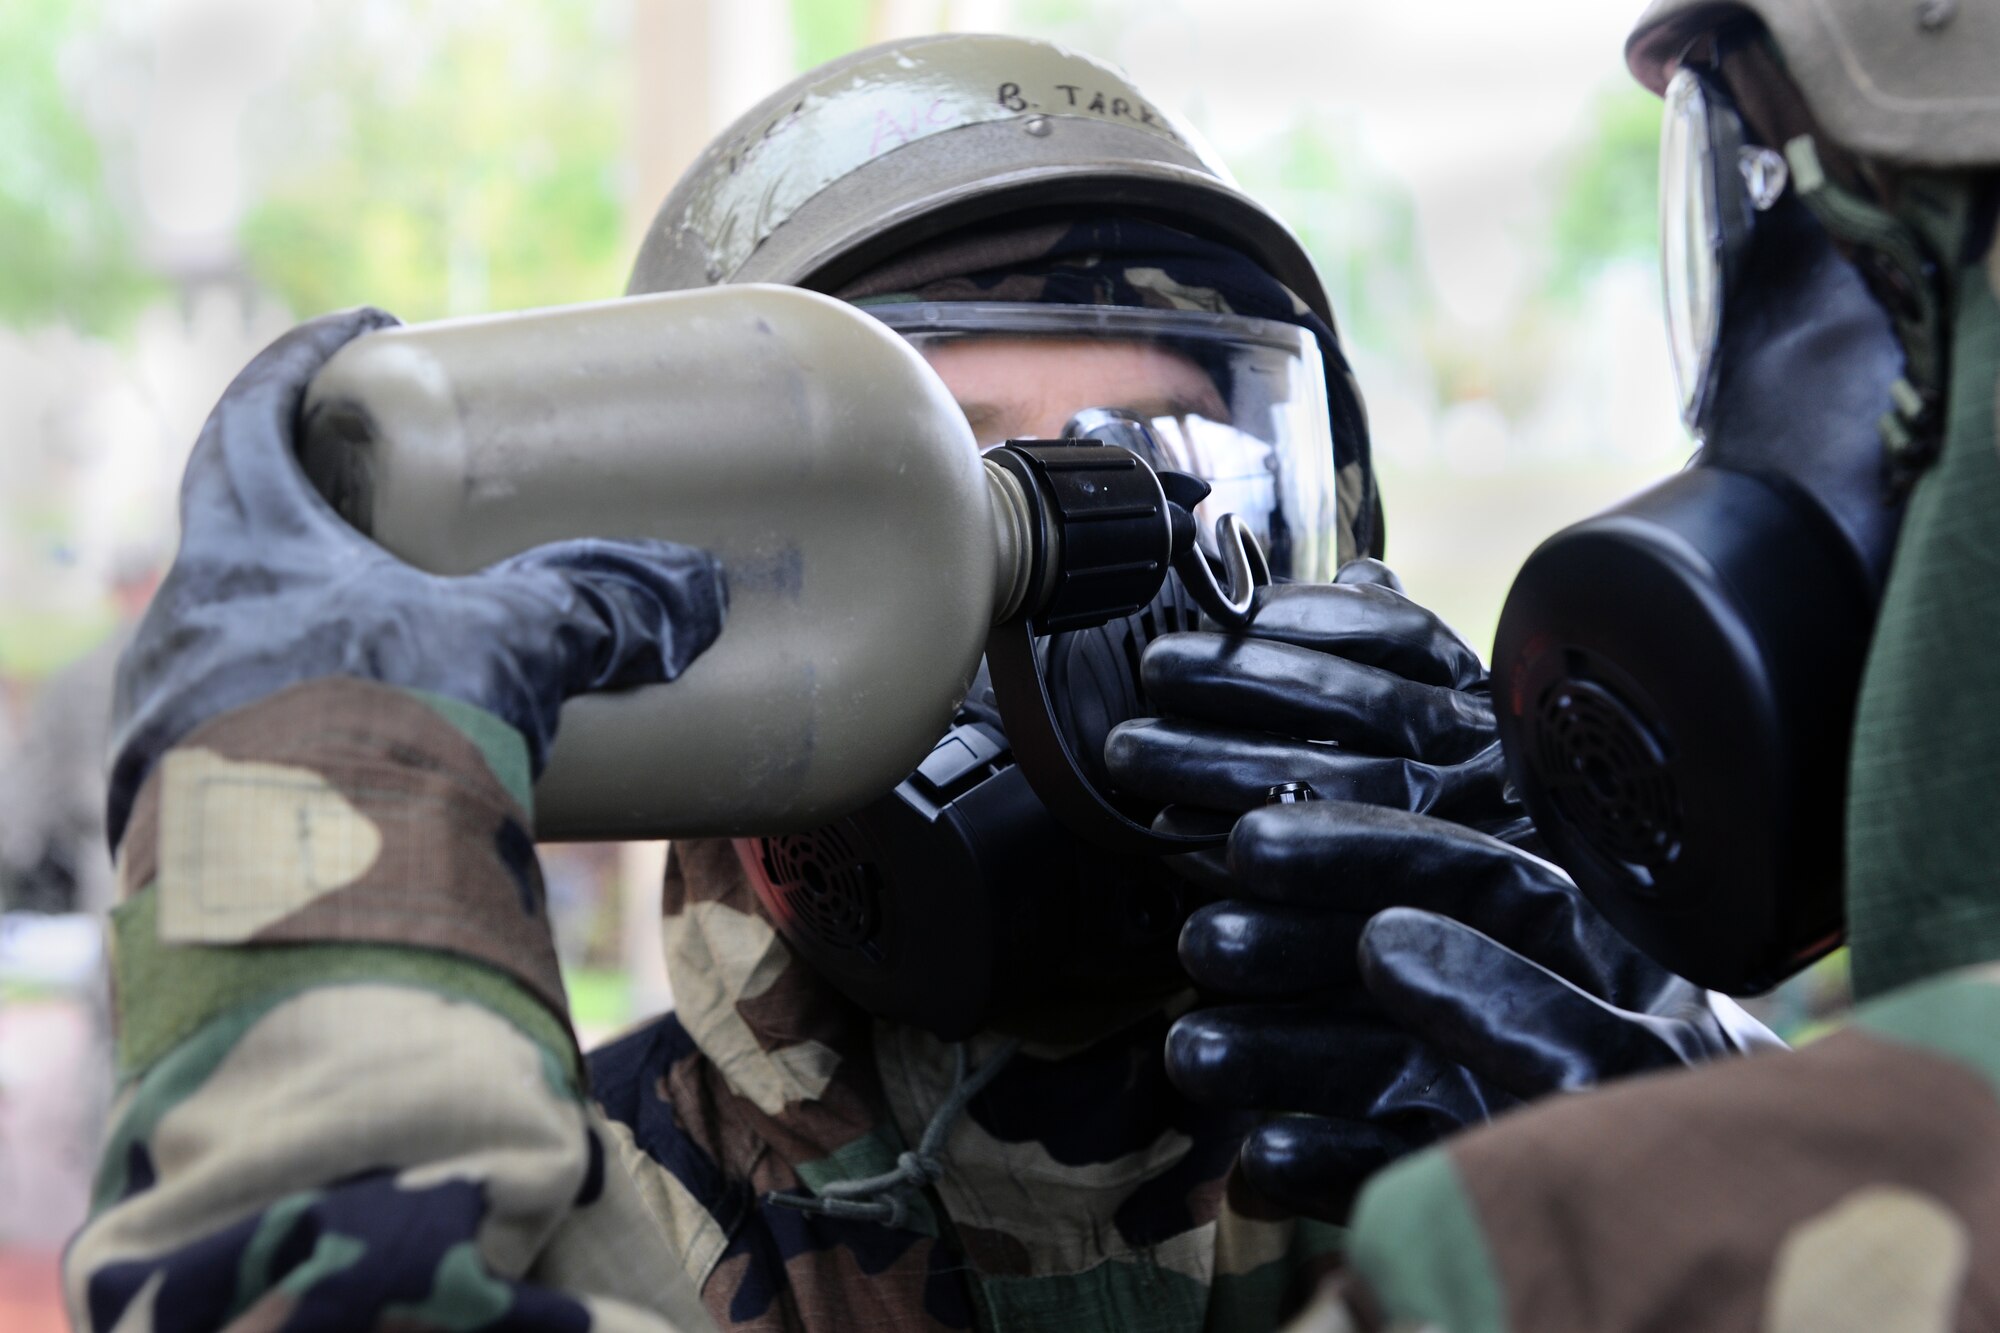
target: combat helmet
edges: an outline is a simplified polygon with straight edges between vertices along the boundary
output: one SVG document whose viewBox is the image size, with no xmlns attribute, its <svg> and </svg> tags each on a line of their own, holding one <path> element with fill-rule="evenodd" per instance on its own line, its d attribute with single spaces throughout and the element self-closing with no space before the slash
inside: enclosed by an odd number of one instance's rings
<svg viewBox="0 0 2000 1333">
<path fill-rule="evenodd" d="M 876 45 L 818 67 L 767 97 L 716 138 L 675 186 L 649 227 L 627 290 L 633 294 L 740 282 L 774 282 L 830 291 L 884 260 L 951 231 L 1010 215 L 1052 209 L 1109 210 L 1159 219 L 1232 246 L 1280 281 L 1331 326 L 1333 313 L 1312 262 L 1291 230 L 1238 187 L 1194 130 L 1150 100 L 1114 67 L 1051 43 L 1011 36 L 951 34 Z"/>
<path fill-rule="evenodd" d="M 1660 0 L 1653 0 L 1628 40 L 1625 56 L 1634 75 L 1656 93 L 1663 92 L 1689 41 L 1743 13 L 1754 15 L 1772 35 L 1788 74 L 1829 136 L 1855 154 L 1904 166 L 1957 169 L 2000 163 L 2000 3 L 1990 0 Z"/>
</svg>

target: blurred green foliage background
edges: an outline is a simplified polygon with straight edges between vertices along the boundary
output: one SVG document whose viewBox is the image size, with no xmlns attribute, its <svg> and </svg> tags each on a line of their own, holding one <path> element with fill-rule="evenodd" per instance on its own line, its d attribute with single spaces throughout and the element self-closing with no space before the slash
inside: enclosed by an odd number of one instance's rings
<svg viewBox="0 0 2000 1333">
<path fill-rule="evenodd" d="M 91 0 L 10 0 L 0 7 L 0 320 L 17 327 L 59 323 L 93 334 L 120 331 L 138 309 L 161 294 L 162 283 L 140 263 L 134 251 L 131 222 L 108 177 L 106 155 L 82 113 L 65 76 L 75 65 L 66 61 L 79 38 L 93 31 L 100 14 Z"/>
<path fill-rule="evenodd" d="M 341 5 L 300 2 L 283 72 L 256 92 L 239 138 L 244 180 L 221 263 L 253 300 L 293 318 L 356 303 L 380 303 L 410 321 L 616 295 L 648 200 L 637 199 L 632 5 L 544 0 L 363 0 Z M 1662 454 L 1570 450 L 1558 459 L 1535 458 L 1535 414 L 1565 373 L 1566 338 L 1606 270 L 1652 263 L 1657 102 L 1606 66 L 1601 90 L 1544 165 L 1551 206 L 1510 240 L 1532 272 L 1534 290 L 1501 325 L 1468 329 L 1453 318 L 1421 256 L 1412 195 L 1357 130 L 1360 111 L 1307 106 L 1225 153 L 1246 186 L 1291 220 L 1321 264 L 1378 415 L 1377 448 L 1405 579 L 1477 643 L 1488 643 L 1506 573 L 1527 551 L 1523 536 L 1486 543 L 1495 513 L 1511 516 L 1510 532 L 1547 531 L 1657 471 Z M 0 322 L 22 330 L 58 326 L 92 338 L 126 339 L 140 311 L 191 300 L 191 288 L 216 277 L 212 259 L 192 273 L 146 235 L 140 118 L 107 108 L 101 81 L 144 75 L 143 9 L 119 0 L 11 0 L 0 8 Z M 0 503 L 16 558 L 0 562 L 0 669 L 40 675 L 103 625 L 100 605 L 25 606 L 17 585 L 65 542 L 63 505 L 31 474 Z M 807 67 L 882 34 L 884 0 L 784 0 L 792 68 Z M 1111 53 L 1143 8 L 1127 0 L 1021 0 L 1003 9 L 1012 26 Z M 1493 432 L 1489 403 L 1525 446 L 1470 470 L 1429 429 L 1462 403 L 1471 446 Z M 1395 394 L 1420 400 L 1424 431 L 1404 430 Z"/>
<path fill-rule="evenodd" d="M 622 78 L 622 26 L 615 11 L 564 3 L 510 5 L 505 24 L 462 4 L 413 0 L 404 7 L 393 49 L 348 25 L 330 22 L 294 77 L 258 118 L 255 153 L 263 168 L 258 200 L 242 220 L 242 243 L 252 273 L 293 311 L 313 312 L 370 302 L 389 303 L 407 322 L 613 296 L 621 290 L 629 256 L 623 253 L 629 98 Z"/>
</svg>

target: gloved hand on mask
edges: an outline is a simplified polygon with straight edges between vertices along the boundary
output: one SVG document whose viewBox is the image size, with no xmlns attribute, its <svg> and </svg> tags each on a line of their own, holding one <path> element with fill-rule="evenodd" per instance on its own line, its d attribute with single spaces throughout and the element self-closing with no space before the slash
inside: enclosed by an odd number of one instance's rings
<svg viewBox="0 0 2000 1333">
<path fill-rule="evenodd" d="M 1434 616 L 1403 597 L 1384 567 L 1371 560 L 1348 566 L 1336 585 L 1290 585 L 1262 593 L 1248 635 L 1179 634 L 1157 640 L 1143 659 L 1146 691 L 1165 716 L 1120 727 L 1106 751 L 1119 786 L 1174 803 L 1162 821 L 1193 830 L 1237 814 L 1225 853 L 1180 858 L 1181 869 L 1224 897 L 1193 914 L 1181 935 L 1181 962 L 1201 989 L 1224 1002 L 1184 1016 L 1170 1033 L 1166 1065 L 1178 1088 L 1198 1101 L 1281 1113 L 1251 1134 L 1240 1155 L 1247 1181 L 1274 1201 L 1306 1215 L 1342 1221 L 1360 1183 L 1384 1162 L 1526 1099 L 1777 1041 L 1734 1005 L 1669 974 L 1624 942 L 1557 868 L 1514 843 L 1532 842 L 1532 827 L 1508 796 L 1478 656 Z M 1264 806 L 1271 787 L 1304 781 L 1325 799 Z"/>
<path fill-rule="evenodd" d="M 712 643 L 720 631 L 726 600 L 720 565 L 702 551 L 662 541 L 572 540 L 538 547 L 465 577 L 435 577 L 404 564 L 346 524 L 313 489 L 297 462 L 294 438 L 306 385 L 334 352 L 354 337 L 397 322 L 381 311 L 363 309 L 318 318 L 280 337 L 235 377 L 204 426 L 190 459 L 181 494 L 182 539 L 173 565 L 119 666 L 108 827 L 115 846 L 143 779 L 162 753 L 199 724 L 292 685 L 325 676 L 351 676 L 450 697 L 492 712 L 521 732 L 536 773 L 545 761 L 563 699 L 585 691 L 671 680 Z"/>
<path fill-rule="evenodd" d="M 1406 598 L 1386 565 L 1365 558 L 1343 566 L 1334 584 L 1279 585 L 1259 590 L 1248 634 L 1197 632 L 1164 635 L 1146 648 L 1142 671 L 1147 697 L 1162 716 L 1121 726 L 1106 748 L 1117 785 L 1172 804 L 1238 813 L 1263 805 L 1271 786 L 1307 782 L 1324 799 L 1357 801 L 1428 813 L 1497 832 L 1524 826 L 1525 812 L 1505 794 L 1505 778 L 1483 667 L 1476 653 L 1430 612 Z"/>
</svg>

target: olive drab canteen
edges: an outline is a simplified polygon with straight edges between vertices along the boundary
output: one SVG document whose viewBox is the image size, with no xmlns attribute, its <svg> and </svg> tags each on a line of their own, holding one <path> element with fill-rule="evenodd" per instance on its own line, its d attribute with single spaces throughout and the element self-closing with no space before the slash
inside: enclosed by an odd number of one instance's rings
<svg viewBox="0 0 2000 1333">
<path fill-rule="evenodd" d="M 1302 245 L 1284 224 L 1240 190 L 1191 128 L 1150 100 L 1116 68 L 1056 45 L 1018 37 L 954 34 L 877 45 L 816 68 L 765 99 L 717 137 L 677 184 L 650 225 L 627 289 L 634 294 L 743 282 L 783 283 L 830 291 L 882 261 L 947 232 L 1003 216 L 1051 207 L 1162 214 L 1175 225 L 1232 245 L 1264 268 L 1331 324 L 1326 293 Z"/>
<path fill-rule="evenodd" d="M 1773 35 L 1789 75 L 1830 137 L 1853 152 L 1902 165 L 1959 168 L 2000 163 L 2000 3 L 1995 0 L 1732 0 L 1654 0 L 1629 37 L 1625 53 L 1633 74 L 1656 94 L 1663 91 L 1687 43 L 1740 11 L 1756 16 Z"/>
</svg>

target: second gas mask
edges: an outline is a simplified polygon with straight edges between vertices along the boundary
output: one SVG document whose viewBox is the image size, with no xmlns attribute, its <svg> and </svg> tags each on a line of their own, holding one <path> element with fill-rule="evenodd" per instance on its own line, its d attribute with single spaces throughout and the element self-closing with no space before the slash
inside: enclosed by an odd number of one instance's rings
<svg viewBox="0 0 2000 1333">
<path fill-rule="evenodd" d="M 1555 856 L 1620 930 L 1664 965 L 1705 986 L 1742 994 L 1767 988 L 1834 946 L 1842 936 L 1841 830 L 1850 732 L 1866 648 L 1900 519 L 1877 423 L 1894 407 L 1905 359 L 1889 317 L 1801 196 L 1778 149 L 1754 142 L 1713 70 L 1684 68 L 1670 86 L 1662 152 L 1662 200 L 1668 322 L 1685 421 L 1702 446 L 1687 470 L 1543 542 L 1519 573 L 1504 607 L 1494 653 L 1494 698 L 1511 777 Z"/>
</svg>

